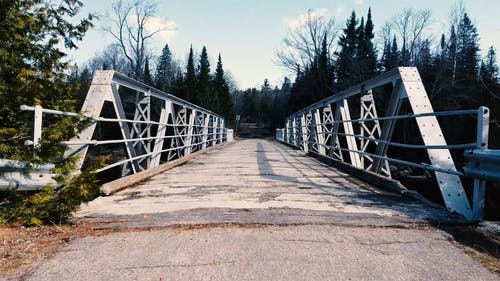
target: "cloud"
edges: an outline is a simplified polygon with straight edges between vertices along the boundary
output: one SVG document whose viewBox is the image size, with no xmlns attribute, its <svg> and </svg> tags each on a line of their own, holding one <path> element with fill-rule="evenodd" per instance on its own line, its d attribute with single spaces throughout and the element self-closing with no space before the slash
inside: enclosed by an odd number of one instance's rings
<svg viewBox="0 0 500 281">
<path fill-rule="evenodd" d="M 364 4 L 364 0 L 356 0 L 354 1 L 355 5 L 363 5 Z"/>
<path fill-rule="evenodd" d="M 172 39 L 170 38 L 175 34 L 177 30 L 177 26 L 174 20 L 166 20 L 156 17 L 151 17 L 148 21 L 145 26 L 145 29 L 149 32 L 157 32 L 158 30 L 157 36 L 164 40 Z"/>
<path fill-rule="evenodd" d="M 341 5 L 337 7 L 335 11 L 335 16 L 338 18 L 342 18 L 345 14 L 346 10 L 344 6 L 342 5 Z"/>
<path fill-rule="evenodd" d="M 177 30 L 177 26 L 174 20 L 165 20 L 161 18 L 157 17 L 150 17 L 145 24 L 145 29 L 147 33 L 151 33 L 156 32 L 154 36 L 156 39 L 160 39 L 164 41 L 171 39 L 174 34 L 175 34 Z M 131 27 L 136 27 L 137 15 L 130 15 L 128 18 L 128 22 Z"/>
<path fill-rule="evenodd" d="M 288 18 L 284 20 L 285 26 L 290 29 L 295 29 L 304 25 L 307 21 L 308 17 L 313 18 L 320 18 L 329 16 L 330 14 L 329 10 L 325 8 L 319 8 L 321 9 L 316 9 L 310 10 L 307 12 L 299 15 L 299 16 L 292 18 Z"/>
</svg>

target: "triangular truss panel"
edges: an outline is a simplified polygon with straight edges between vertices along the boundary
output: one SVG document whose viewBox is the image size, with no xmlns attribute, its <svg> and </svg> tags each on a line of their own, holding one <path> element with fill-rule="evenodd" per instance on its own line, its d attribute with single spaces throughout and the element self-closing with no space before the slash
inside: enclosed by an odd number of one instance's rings
<svg viewBox="0 0 500 281">
<path fill-rule="evenodd" d="M 88 93 L 81 110 L 82 114 L 94 119 L 94 123 L 83 131 L 79 136 L 68 142 L 69 148 L 66 156 L 79 155 L 77 166 L 81 168 L 88 155 L 89 146 L 111 143 L 121 143 L 125 146 L 126 155 L 123 159 L 100 169 L 99 171 L 121 166 L 123 176 L 143 171 L 158 166 L 164 162 L 184 157 L 194 152 L 219 144 L 225 140 L 224 120 L 221 116 L 176 97 L 163 92 L 113 71 L 97 71 L 93 79 Z M 92 139 L 98 122 L 114 122 L 119 125 L 120 135 L 119 139 L 102 141 Z M 104 118 L 100 116 L 105 102 L 111 103 L 116 118 Z M 93 157 L 105 156 L 106 152 Z"/>
<path fill-rule="evenodd" d="M 369 80 L 318 102 L 287 117 L 285 124 L 285 128 L 279 131 L 279 137 L 282 141 L 305 151 L 314 153 L 347 163 L 357 168 L 377 173 L 383 176 L 391 177 L 389 163 L 409 165 L 434 172 L 436 180 L 447 208 L 451 211 L 461 214 L 468 219 L 476 217 L 467 198 L 463 185 L 450 153 L 450 148 L 447 144 L 437 118 L 438 113 L 434 112 L 418 72 L 415 67 L 398 67 L 376 78 Z M 391 141 L 396 121 L 407 118 L 415 120 L 424 145 L 405 144 L 397 143 Z M 387 155 L 389 146 L 395 146 L 414 149 L 422 149 L 428 155 L 429 163 L 413 163 L 392 158 Z M 379 116 L 372 90 L 388 84 L 392 85 L 392 95 L 384 99 L 389 101 L 383 109 L 385 116 Z M 358 99 L 353 104 L 360 104 L 359 113 L 359 118 L 352 119 L 347 100 Z M 403 99 L 409 102 L 412 113 L 408 115 L 399 115 L 400 106 Z"/>
</svg>

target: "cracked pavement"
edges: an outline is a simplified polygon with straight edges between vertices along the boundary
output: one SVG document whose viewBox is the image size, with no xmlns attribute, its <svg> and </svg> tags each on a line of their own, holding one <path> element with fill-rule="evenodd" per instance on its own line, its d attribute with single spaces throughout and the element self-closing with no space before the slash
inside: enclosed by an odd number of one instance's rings
<svg viewBox="0 0 500 281">
<path fill-rule="evenodd" d="M 76 215 L 78 220 L 101 223 L 102 227 L 126 231 L 99 237 L 88 237 L 75 240 L 50 259 L 24 276 L 22 280 L 499 280 L 498 276 L 490 272 L 463 252 L 448 234 L 430 227 L 429 222 L 444 224 L 461 222 L 443 208 L 429 206 L 413 198 L 379 190 L 366 183 L 350 177 L 345 173 L 280 144 L 266 140 L 247 139 L 238 141 L 193 159 L 186 164 L 167 171 L 137 185 L 107 197 L 101 197 L 82 207 Z"/>
<path fill-rule="evenodd" d="M 42 266 L 26 280 L 298 280 L 499 280 L 496 276 L 466 255 L 450 241 L 449 237 L 440 231 L 393 228 L 351 227 L 324 225 L 304 225 L 300 226 L 232 227 L 218 227 L 186 230 L 172 229 L 138 232 L 117 233 L 101 237 L 89 237 L 76 241 Z"/>
</svg>

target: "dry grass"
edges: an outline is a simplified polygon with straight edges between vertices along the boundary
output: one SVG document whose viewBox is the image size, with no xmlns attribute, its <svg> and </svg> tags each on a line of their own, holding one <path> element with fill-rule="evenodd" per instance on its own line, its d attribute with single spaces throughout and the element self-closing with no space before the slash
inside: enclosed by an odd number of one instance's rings
<svg viewBox="0 0 500 281">
<path fill-rule="evenodd" d="M 29 269 L 31 267 L 39 263 L 44 259 L 52 256 L 63 246 L 73 239 L 93 235 L 103 235 L 111 231 L 95 231 L 95 225 L 80 223 L 76 225 L 32 227 L 27 228 L 16 225 L 0 225 L 0 279 L 10 277 L 14 277 Z"/>
<path fill-rule="evenodd" d="M 441 229 L 451 234 L 459 247 L 463 248 L 464 252 L 466 253 L 475 260 L 479 262 L 490 271 L 500 275 L 500 237 L 484 228 L 472 226 L 450 226 L 448 227 L 441 227 Z"/>
</svg>

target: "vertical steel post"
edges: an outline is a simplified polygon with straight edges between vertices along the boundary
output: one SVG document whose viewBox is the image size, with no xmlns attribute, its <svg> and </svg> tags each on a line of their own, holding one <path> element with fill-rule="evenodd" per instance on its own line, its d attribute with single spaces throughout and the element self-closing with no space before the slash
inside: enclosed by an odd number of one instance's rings
<svg viewBox="0 0 500 281">
<path fill-rule="evenodd" d="M 307 154 L 309 150 L 308 142 L 309 144 L 309 137 L 307 125 L 306 120 L 306 114 L 308 113 L 303 113 L 301 116 L 301 125 L 302 139 L 302 143 L 303 149 Z"/>
<path fill-rule="evenodd" d="M 401 103 L 400 102 L 403 90 L 402 87 L 403 87 L 401 79 L 397 79 L 393 84 L 393 89 L 390 98 L 388 107 L 386 111 L 386 117 L 390 116 L 394 116 L 398 115 L 400 109 Z M 382 131 L 380 136 L 380 140 L 385 141 L 389 141 L 391 138 L 393 133 L 396 120 L 391 119 L 383 121 Z M 380 173 L 382 166 L 385 162 L 380 158 L 376 157 L 373 161 L 371 170 L 376 173 Z M 377 145 L 375 152 L 375 155 L 384 156 L 387 154 L 388 144 L 380 142 Z"/>
<path fill-rule="evenodd" d="M 349 155 L 352 166 L 362 169 L 360 157 L 356 139 L 353 135 L 354 135 L 354 131 L 352 122 L 347 120 L 351 120 L 349 108 L 347 100 L 343 99 L 339 101 L 337 106 L 340 108 L 341 117 L 342 121 L 349 121 L 343 123 L 344 132 L 347 134 L 346 139 L 349 151 Z"/>
<path fill-rule="evenodd" d="M 42 128 L 43 114 L 43 110 L 42 106 L 38 105 L 36 105 L 34 111 L 33 135 L 33 146 L 35 147 L 39 146 L 42 135 Z"/>
<path fill-rule="evenodd" d="M 193 109 L 190 113 L 188 127 L 185 138 L 187 138 L 186 139 L 185 143 L 184 141 L 185 149 L 184 155 L 188 155 L 190 154 L 192 150 L 193 134 L 193 130 L 197 111 Z"/>
<path fill-rule="evenodd" d="M 292 128 L 293 132 L 292 136 L 293 140 L 293 144 L 296 148 L 297 147 L 299 146 L 298 141 L 298 132 L 296 116 L 294 116 L 296 115 L 292 116 Z"/>
<path fill-rule="evenodd" d="M 488 148 L 489 122 L 489 109 L 483 106 L 478 109 L 477 124 L 477 128 L 476 149 L 483 150 Z M 484 216 L 485 197 L 486 181 L 482 179 L 475 178 L 474 181 L 473 199 L 472 208 L 473 208 L 472 217 L 473 220 L 482 220 Z"/>
<path fill-rule="evenodd" d="M 214 116 L 212 120 L 212 132 L 211 137 L 212 143 L 211 141 L 211 146 L 215 146 L 217 142 L 217 130 L 219 119 L 219 118 Z"/>
<path fill-rule="evenodd" d="M 202 149 L 208 148 L 207 147 L 207 146 L 209 138 L 209 127 L 211 115 L 205 113 L 204 116 L 204 121 L 202 136 Z"/>
<path fill-rule="evenodd" d="M 333 113 L 333 117 L 331 122 L 334 122 L 332 128 L 332 140 L 331 140 L 333 148 L 331 149 L 331 153 L 330 157 L 335 156 L 341 161 L 344 162 L 343 153 L 340 149 L 341 147 L 339 140 L 338 132 L 339 130 L 341 117 L 340 104 L 339 102 L 335 107 L 335 112 Z"/>
<path fill-rule="evenodd" d="M 318 151 L 320 155 L 326 156 L 325 137 L 323 128 L 325 127 L 321 118 L 320 108 L 318 108 L 314 110 L 313 121 L 314 121 L 315 133 L 315 139 Z"/>
<path fill-rule="evenodd" d="M 160 117 L 156 137 L 154 144 L 152 157 L 151 162 L 151 167 L 155 167 L 160 164 L 161 156 L 161 150 L 163 149 L 164 139 L 167 129 L 168 118 L 172 113 L 172 101 L 165 100 L 161 109 Z"/>
</svg>

